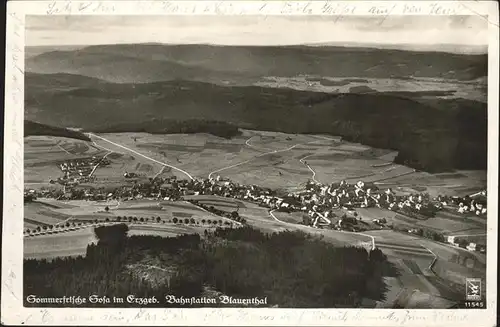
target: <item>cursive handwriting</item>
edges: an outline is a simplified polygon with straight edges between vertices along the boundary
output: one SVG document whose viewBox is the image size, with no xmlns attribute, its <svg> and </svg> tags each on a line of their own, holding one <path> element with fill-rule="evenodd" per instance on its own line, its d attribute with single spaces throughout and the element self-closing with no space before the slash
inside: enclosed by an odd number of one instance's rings
<svg viewBox="0 0 500 327">
<path fill-rule="evenodd" d="M 56 317 L 49 309 L 36 310 L 29 314 L 29 318 L 33 323 L 37 322 L 52 324 L 62 321 L 72 323 L 101 323 L 148 324 L 190 324 L 195 321 L 199 323 L 210 322 L 230 324 L 243 321 L 248 322 L 253 321 L 267 323 L 278 322 L 300 324 L 313 324 L 345 325 L 351 322 L 364 325 L 377 324 L 383 322 L 393 325 L 402 326 L 408 325 L 421 326 L 431 324 L 435 325 L 441 323 L 462 323 L 467 321 L 468 317 L 467 312 L 450 311 L 446 312 L 435 311 L 429 312 L 406 310 L 397 310 L 381 311 L 369 309 L 345 310 L 322 310 L 318 309 L 308 310 L 296 310 L 283 312 L 255 310 L 251 310 L 240 308 L 235 310 L 213 309 L 204 309 L 202 314 L 189 312 L 189 309 L 142 309 L 114 309 L 115 313 L 108 309 L 105 313 L 97 314 L 88 310 L 81 312 L 73 312 L 65 314 L 59 311 Z"/>
<path fill-rule="evenodd" d="M 336 20 L 348 15 L 372 15 L 381 16 L 383 20 L 390 15 L 448 15 L 475 14 L 487 18 L 486 14 L 481 15 L 461 2 L 433 2 L 421 1 L 423 3 L 399 1 L 380 3 L 345 1 L 175 1 L 152 1 L 144 0 L 133 2 L 133 6 L 125 5 L 121 8 L 115 1 L 91 1 L 53 0 L 47 4 L 45 13 L 49 15 L 94 14 L 117 14 L 128 10 L 122 8 L 130 8 L 137 14 L 145 13 L 156 14 L 171 14 L 175 15 L 192 14 L 237 15 L 274 15 L 278 14 L 285 15 L 329 15 L 338 16 Z"/>
</svg>

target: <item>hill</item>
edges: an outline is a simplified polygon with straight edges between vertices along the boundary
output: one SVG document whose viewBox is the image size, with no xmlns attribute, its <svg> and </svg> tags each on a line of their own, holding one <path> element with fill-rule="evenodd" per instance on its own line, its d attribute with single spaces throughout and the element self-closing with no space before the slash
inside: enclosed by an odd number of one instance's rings
<svg viewBox="0 0 500 327">
<path fill-rule="evenodd" d="M 46 75 L 27 73 L 25 78 L 26 88 L 26 117 L 47 124 L 78 127 L 91 131 L 112 131 L 118 125 L 129 124 L 140 124 L 155 119 L 188 120 L 192 119 L 227 122 L 241 128 L 298 133 L 324 133 L 343 136 L 347 140 L 381 148 L 394 149 L 400 152 L 397 161 L 415 168 L 433 172 L 455 169 L 485 169 L 487 149 L 487 107 L 485 103 L 462 99 L 438 99 L 413 97 L 390 93 L 335 94 L 253 86 L 237 87 L 226 87 L 200 82 L 175 80 L 166 82 L 135 84 L 119 84 L 96 81 L 92 83 L 85 77 L 64 74 Z M 59 85 L 54 89 L 47 89 L 44 85 Z"/>
<path fill-rule="evenodd" d="M 87 141 L 91 139 L 84 134 L 80 132 L 71 130 L 64 128 L 53 126 L 51 126 L 31 121 L 25 119 L 24 124 L 24 136 L 53 136 L 70 138 L 82 140 Z"/>
<path fill-rule="evenodd" d="M 269 76 L 277 76 L 288 77 L 300 75 L 317 75 L 327 77 L 406 78 L 410 76 L 468 81 L 485 76 L 487 72 L 487 55 L 470 55 L 441 52 L 407 51 L 387 49 L 329 46 L 289 46 L 283 47 L 261 46 L 168 45 L 161 44 L 120 44 L 116 45 L 99 45 L 76 49 L 65 49 L 55 48 L 52 52 L 46 48 L 42 51 L 33 47 L 26 49 L 31 54 L 26 60 L 26 68 L 27 72 L 46 73 L 68 73 L 94 77 L 117 83 L 144 83 L 179 79 L 211 82 L 226 81 L 248 85 L 257 79 Z"/>
</svg>

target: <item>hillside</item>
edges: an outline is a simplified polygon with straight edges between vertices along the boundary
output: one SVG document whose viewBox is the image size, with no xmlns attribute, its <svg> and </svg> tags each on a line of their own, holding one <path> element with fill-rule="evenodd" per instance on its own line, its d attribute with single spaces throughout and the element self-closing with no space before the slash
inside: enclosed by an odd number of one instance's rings
<svg viewBox="0 0 500 327">
<path fill-rule="evenodd" d="M 334 94 L 252 86 L 244 87 L 224 87 L 206 83 L 179 80 L 144 84 L 117 84 L 98 81 L 91 83 L 81 76 L 60 74 L 46 75 L 26 73 L 26 117 L 43 123 L 60 126 L 72 126 L 94 131 L 112 130 L 122 124 L 140 124 L 155 119 L 223 121 L 243 128 L 296 133 L 325 133 L 343 136 L 346 140 L 363 143 L 374 147 L 393 149 L 400 151 L 397 161 L 427 171 L 441 171 L 453 169 L 485 169 L 487 149 L 487 107 L 485 103 L 462 99 L 422 99 L 388 93 Z M 53 89 L 47 89 L 42 85 L 59 85 Z"/>
<path fill-rule="evenodd" d="M 464 55 L 441 52 L 422 52 L 385 49 L 327 46 L 321 47 L 295 46 L 281 47 L 188 45 L 142 44 L 122 44 L 90 46 L 80 49 L 64 49 L 56 48 L 52 51 L 46 48 L 42 51 L 31 47 L 26 51 L 31 54 L 26 60 L 26 68 L 27 72 L 46 73 L 68 73 L 94 77 L 117 83 L 144 83 L 179 79 L 211 82 L 222 81 L 249 84 L 258 79 L 269 76 L 290 77 L 300 75 L 313 75 L 337 77 L 396 78 L 421 77 L 468 81 L 485 76 L 487 72 L 487 55 Z"/>
<path fill-rule="evenodd" d="M 80 132 L 71 130 L 64 128 L 53 126 L 51 126 L 35 122 L 28 120 L 24 120 L 24 136 L 53 136 L 70 138 L 83 140 L 85 141 L 89 141 L 91 139 L 84 134 Z"/>
</svg>

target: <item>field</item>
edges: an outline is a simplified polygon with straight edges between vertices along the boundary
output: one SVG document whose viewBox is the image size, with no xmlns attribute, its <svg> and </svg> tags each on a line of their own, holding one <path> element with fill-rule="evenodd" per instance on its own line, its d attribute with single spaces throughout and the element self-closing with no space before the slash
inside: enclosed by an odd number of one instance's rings
<svg viewBox="0 0 500 327">
<path fill-rule="evenodd" d="M 24 258 L 49 259 L 57 257 L 76 256 L 80 255 L 85 256 L 87 245 L 97 242 L 92 226 L 72 231 L 67 231 L 59 233 L 41 235 L 33 237 L 24 237 Z M 175 237 L 176 235 L 198 233 L 203 234 L 204 230 L 213 227 L 199 226 L 187 226 L 170 224 L 166 225 L 156 224 L 137 224 L 131 223 L 129 227 L 128 235 L 153 235 L 165 237 Z"/>
<path fill-rule="evenodd" d="M 202 224 L 202 219 L 228 221 L 218 217 L 214 219 L 214 216 L 188 203 L 176 203 L 144 201 L 134 201 L 119 203 L 101 203 L 89 201 L 70 201 L 70 205 L 60 201 L 46 199 L 42 201 L 25 205 L 25 216 L 31 218 L 25 218 L 25 228 L 34 228 L 40 226 L 59 223 L 65 221 L 70 223 L 101 221 L 108 219 L 113 222 L 117 217 L 132 217 L 148 219 L 148 222 L 130 224 L 130 235 L 157 235 L 166 237 L 189 233 L 202 233 L 207 228 L 213 227 Z M 61 256 L 67 256 L 84 255 L 86 247 L 89 243 L 95 241 L 92 227 L 86 227 L 73 231 L 67 231 L 36 236 L 26 237 L 24 247 L 25 258 L 51 258 Z M 175 216 L 179 220 L 187 218 L 195 218 L 197 225 L 175 225 L 172 220 Z M 162 219 L 162 224 L 153 224 L 158 216 Z M 104 212 L 104 208 L 107 204 L 111 208 L 109 213 Z"/>
<path fill-rule="evenodd" d="M 221 176 L 243 184 L 254 184 L 266 187 L 295 191 L 301 189 L 307 180 L 312 179 L 324 183 L 337 182 L 341 180 L 373 182 L 378 186 L 383 188 L 390 187 L 401 193 L 420 192 L 428 192 L 432 195 L 442 194 L 461 195 L 475 192 L 484 188 L 486 181 L 486 172 L 461 171 L 454 173 L 430 174 L 392 163 L 397 152 L 369 147 L 364 145 L 346 142 L 337 137 L 243 130 L 242 135 L 229 140 L 206 134 L 186 134 L 152 135 L 144 133 L 130 133 L 100 134 L 107 140 L 93 138 L 97 145 L 119 153 L 110 156 L 113 165 L 96 170 L 96 177 L 110 182 L 114 180 L 119 182 L 124 171 L 135 171 L 146 177 L 175 175 L 180 178 L 187 178 L 186 172 L 195 177 L 201 178 Z M 133 153 L 135 152 L 147 156 L 150 160 Z M 106 140 L 116 143 L 126 148 L 116 146 Z M 162 166 L 160 162 L 177 168 Z"/>
<path fill-rule="evenodd" d="M 118 216 L 124 220 L 130 217 L 145 220 L 145 223 L 131 223 L 130 235 L 142 234 L 170 236 L 186 233 L 203 233 L 204 229 L 213 227 L 202 221 L 218 221 L 219 223 L 230 222 L 228 219 L 215 216 L 187 202 L 177 202 L 142 200 L 138 200 L 123 202 L 112 201 L 104 202 L 77 200 L 65 202 L 51 199 L 40 199 L 35 202 L 26 204 L 24 208 L 25 212 L 24 227 L 33 230 L 40 227 L 64 223 L 87 223 L 96 221 L 103 222 L 107 220 L 114 222 Z M 91 227 L 87 227 L 74 231 L 67 231 L 34 236 L 25 238 L 25 257 L 47 258 L 61 256 L 83 255 L 86 247 L 92 238 L 93 233 Z M 180 221 L 188 218 L 196 220 L 194 225 L 174 225 L 174 217 Z M 159 216 L 162 223 L 153 225 Z M 110 208 L 109 213 L 104 210 L 105 206 Z M 76 240 L 74 244 L 68 245 L 72 239 Z"/>
<path fill-rule="evenodd" d="M 49 175 L 59 174 L 56 163 L 62 159 L 105 154 L 112 164 L 95 170 L 96 182 L 88 185 L 92 187 L 104 186 L 109 187 L 128 184 L 133 181 L 122 176 L 125 171 L 138 173 L 144 180 L 150 177 L 175 175 L 179 178 L 188 178 L 187 174 L 201 178 L 221 176 L 243 184 L 250 184 L 291 191 L 300 190 L 308 180 L 330 183 L 345 180 L 352 182 L 359 180 L 375 182 L 381 188 L 392 187 L 397 193 L 424 192 L 457 195 L 485 188 L 485 172 L 458 171 L 451 173 L 432 174 L 420 172 L 391 162 L 395 155 L 394 151 L 371 148 L 364 145 L 346 142 L 337 137 L 242 130 L 242 135 L 229 140 L 206 134 L 193 134 L 153 135 L 142 133 L 103 134 L 92 138 L 93 143 L 54 137 L 27 137 L 25 143 L 25 179 L 29 188 L 34 183 L 46 183 Z M 94 203 L 85 201 L 72 208 L 50 210 L 46 208 L 27 208 L 26 224 L 28 228 L 38 224 L 51 224 L 74 215 L 79 220 L 107 219 L 117 216 L 171 217 L 177 214 L 181 218 L 207 216 L 206 212 L 189 204 L 162 204 L 145 201 L 143 206 L 136 203 Z M 451 233 L 476 234 L 485 230 L 485 221 L 480 218 L 459 216 L 450 212 L 440 212 L 437 217 L 421 221 L 374 209 L 366 210 L 359 212 L 369 221 L 383 216 L 391 222 L 412 226 L 419 226 Z M 250 215 L 261 215 L 262 208 L 241 208 L 240 204 L 213 199 L 204 199 L 205 204 L 226 211 L 242 210 Z M 292 215 L 283 219 L 293 223 L 301 218 Z M 106 205 L 111 208 L 109 213 L 103 212 Z"/>
<path fill-rule="evenodd" d="M 104 147 L 89 142 L 78 140 L 59 137 L 35 136 L 30 136 L 25 138 L 25 157 L 24 166 L 25 186 L 31 189 L 50 188 L 60 188 L 60 186 L 48 183 L 51 179 L 55 180 L 63 175 L 62 171 L 59 169 L 58 164 L 71 159 L 78 159 L 89 158 L 95 156 L 105 156 L 111 161 L 111 165 L 107 166 L 102 166 L 95 170 L 94 175 L 96 179 L 95 183 L 87 183 L 86 186 L 91 187 L 107 186 L 108 187 L 124 185 L 132 182 L 123 178 L 124 172 L 132 172 L 143 178 L 150 177 L 161 171 L 162 166 L 140 156 L 135 156 L 130 153 L 124 153 L 118 148 L 108 144 Z"/>
<path fill-rule="evenodd" d="M 34 202 L 32 203 L 28 203 L 24 205 L 24 217 L 25 223 L 32 227 L 24 226 L 28 228 L 32 228 L 37 226 L 50 225 L 54 225 L 62 222 L 69 218 L 70 214 L 65 213 L 62 208 L 56 208 L 43 202 Z"/>
<path fill-rule="evenodd" d="M 391 162 L 397 153 L 390 151 L 342 141 L 337 137 L 279 133 L 244 130 L 242 135 L 229 140 L 206 134 L 186 134 L 154 135 L 138 133 L 101 134 L 106 139 L 92 138 L 93 143 L 65 138 L 33 136 L 25 138 L 25 183 L 28 188 L 58 187 L 47 182 L 62 176 L 57 163 L 67 159 L 86 157 L 105 154 L 112 164 L 95 169 L 96 182 L 85 184 L 89 187 L 112 187 L 129 184 L 134 181 L 122 177 L 125 172 L 135 172 L 141 180 L 157 176 L 166 177 L 174 175 L 180 178 L 188 178 L 187 174 L 200 178 L 221 176 L 243 184 L 252 184 L 291 191 L 300 190 L 309 179 L 324 183 L 330 183 L 345 180 L 352 183 L 357 181 L 374 182 L 378 187 L 385 188 L 389 187 L 400 193 L 429 192 L 431 196 L 439 194 L 456 195 L 465 195 L 484 189 L 486 182 L 486 173 L 479 171 L 459 171 L 452 173 L 431 174 L 414 170 Z"/>
<path fill-rule="evenodd" d="M 417 186 L 426 190 L 431 196 L 435 196 L 439 194 L 452 196 L 456 195 L 461 196 L 477 192 L 485 188 L 487 178 L 485 171 L 458 171 L 452 174 L 431 174 L 423 172 L 417 172 L 410 174 L 397 177 L 376 184 L 380 187 L 389 187 L 394 188 L 413 187 Z"/>
<path fill-rule="evenodd" d="M 298 212 L 287 213 L 283 212 L 274 212 L 274 215 L 280 220 L 289 223 L 299 224 L 303 222 L 303 219 L 304 213 Z"/>
<path fill-rule="evenodd" d="M 466 251 L 458 248 L 410 235 L 385 230 L 366 232 L 374 237 L 378 245 L 400 271 L 402 275 L 392 280 L 392 287 L 396 288 L 388 293 L 388 300 L 379 306 L 392 306 L 392 302 L 409 301 L 411 296 L 405 299 L 395 295 L 415 290 L 438 298 L 457 299 L 461 298 L 465 278 L 472 276 L 478 276 L 485 279 L 484 256 Z M 428 268 L 433 264 L 432 271 Z"/>
<path fill-rule="evenodd" d="M 356 88 L 361 87 L 379 92 L 390 92 L 396 89 L 401 93 L 410 92 L 421 93 L 423 97 L 431 97 L 454 98 L 461 97 L 473 99 L 479 101 L 485 101 L 484 89 L 476 87 L 472 84 L 458 83 L 442 79 L 414 78 L 408 80 L 404 79 L 386 78 L 367 78 L 357 79 L 341 77 L 319 77 L 307 76 L 285 77 L 280 77 L 270 76 L 262 79 L 255 85 L 260 85 L 270 87 L 281 87 L 285 86 L 298 90 L 314 90 L 318 92 L 338 92 L 342 93 L 355 92 Z"/>
<path fill-rule="evenodd" d="M 214 215 L 188 202 L 177 202 L 146 200 L 137 200 L 121 202 L 113 201 L 98 201 L 75 200 L 66 202 L 50 199 L 42 199 L 25 205 L 25 224 L 33 225 L 39 226 L 56 224 L 67 221 L 71 223 L 73 222 L 100 221 L 108 220 L 113 221 L 118 217 L 132 217 L 155 220 L 159 217 L 164 220 L 192 218 L 196 220 L 209 219 L 214 219 Z M 216 217 L 216 220 L 231 221 L 225 218 Z M 109 208 L 108 212 L 105 211 L 105 207 Z M 25 228 L 31 228 L 26 225 Z"/>
<path fill-rule="evenodd" d="M 485 173 L 462 171 L 452 173 L 430 174 L 421 172 L 390 162 L 396 154 L 389 150 L 371 148 L 364 145 L 346 142 L 337 137 L 242 130 L 242 135 L 229 140 L 206 134 L 193 134 L 153 135 L 142 133 L 100 134 L 102 138 L 92 137 L 94 143 L 50 137 L 26 137 L 26 182 L 46 181 L 49 170 L 58 172 L 55 162 L 64 159 L 105 153 L 112 164 L 95 170 L 96 182 L 87 186 L 103 186 L 110 187 L 132 183 L 122 175 L 125 171 L 138 173 L 143 178 L 175 175 L 179 178 L 187 178 L 187 174 L 201 178 L 221 176 L 242 183 L 292 191 L 300 190 L 306 181 L 311 179 L 324 183 L 338 182 L 343 179 L 353 183 L 358 180 L 373 181 L 381 188 L 392 187 L 397 193 L 420 192 L 456 194 L 485 188 Z M 69 218 L 76 221 L 113 219 L 117 216 L 171 219 L 175 216 L 179 219 L 209 217 L 208 213 L 188 203 L 168 203 L 146 200 L 138 200 L 131 202 L 114 203 L 83 201 L 78 202 L 72 201 L 75 207 L 61 208 L 27 208 L 26 228 L 53 223 Z M 361 209 L 357 212 L 369 223 L 376 218 L 386 218 L 389 222 L 415 227 L 424 227 L 449 233 L 476 234 L 485 231 L 485 221 L 475 217 L 464 218 L 451 213 L 440 213 L 437 217 L 422 221 L 398 215 L 379 209 Z M 238 210 L 241 215 L 258 221 L 257 226 L 270 230 L 281 230 L 283 226 L 270 217 L 266 209 L 253 205 L 246 206 L 231 200 L 209 197 L 202 199 L 205 204 L 226 211 Z M 286 223 L 300 222 L 301 216 L 296 214 L 288 215 L 277 213 Z M 107 213 L 103 210 L 107 205 L 111 210 Z"/>
<path fill-rule="evenodd" d="M 424 228 L 434 230 L 445 234 L 452 235 L 457 233 L 464 234 L 477 234 L 486 232 L 486 220 L 472 215 L 461 215 L 452 213 L 445 211 L 439 211 L 436 216 L 425 220 L 416 219 L 393 212 L 385 209 L 373 208 L 357 208 L 356 211 L 363 220 L 369 220 L 385 218 L 389 224 L 408 226 L 410 228 Z"/>
<path fill-rule="evenodd" d="M 57 164 L 69 159 L 86 158 L 94 156 L 104 155 L 104 151 L 94 146 L 88 142 L 79 140 L 59 137 L 35 136 L 29 136 L 24 138 L 24 178 L 26 186 L 35 189 L 42 187 L 54 187 L 48 182 L 52 179 L 56 179 L 62 177 L 62 173 Z"/>
<path fill-rule="evenodd" d="M 38 236 L 36 237 L 24 238 L 24 258 L 33 258 L 40 259 L 44 258 L 48 259 L 57 257 L 72 256 L 85 255 L 87 245 L 97 241 L 92 228 L 88 228 L 59 234 L 53 234 Z"/>
</svg>

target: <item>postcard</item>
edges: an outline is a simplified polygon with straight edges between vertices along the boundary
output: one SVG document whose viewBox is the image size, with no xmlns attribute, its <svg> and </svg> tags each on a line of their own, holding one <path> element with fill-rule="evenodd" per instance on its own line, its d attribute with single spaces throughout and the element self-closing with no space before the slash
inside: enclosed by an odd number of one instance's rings
<svg viewBox="0 0 500 327">
<path fill-rule="evenodd" d="M 2 323 L 9 325 L 134 325 L 447 326 L 492 326 L 496 324 L 497 284 L 498 154 L 498 4 L 493 1 L 341 1 L 55 1 L 9 1 L 7 19 L 2 266 Z"/>
</svg>

